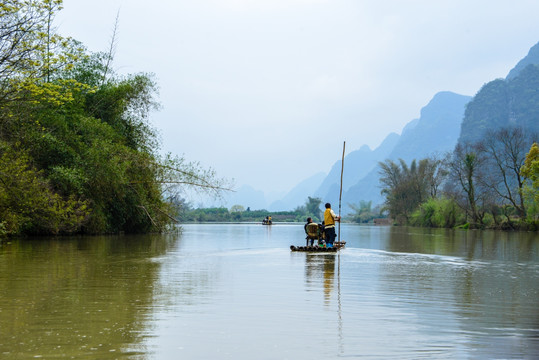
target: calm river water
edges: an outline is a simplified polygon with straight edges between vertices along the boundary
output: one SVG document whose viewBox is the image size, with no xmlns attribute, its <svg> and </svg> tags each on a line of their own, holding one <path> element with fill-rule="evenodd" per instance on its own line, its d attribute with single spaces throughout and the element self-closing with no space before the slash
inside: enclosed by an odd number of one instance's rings
<svg viewBox="0 0 539 360">
<path fill-rule="evenodd" d="M 288 246 L 304 244 L 303 224 L 277 224 L 270 226 L 255 224 L 185 224 L 182 234 L 166 235 L 92 237 L 17 240 L 0 246 L 0 359 L 7 359 L 325 359 L 349 358 L 368 359 L 539 359 L 539 239 L 538 234 L 435 230 L 408 228 L 341 225 L 341 238 L 348 246 L 337 254 L 291 253 Z"/>
</svg>

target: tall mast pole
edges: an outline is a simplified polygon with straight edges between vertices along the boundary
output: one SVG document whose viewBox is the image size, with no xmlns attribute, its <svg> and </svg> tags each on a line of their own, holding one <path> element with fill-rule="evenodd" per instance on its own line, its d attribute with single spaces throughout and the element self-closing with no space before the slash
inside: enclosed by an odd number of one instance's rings
<svg viewBox="0 0 539 360">
<path fill-rule="evenodd" d="M 343 175 L 344 167 L 345 147 L 345 140 L 343 143 L 343 150 L 341 168 L 340 188 L 339 203 L 339 218 L 341 215 L 341 205 L 342 193 Z M 341 221 L 339 221 L 338 228 L 338 240 L 340 243 L 340 235 L 341 231 L 340 230 Z"/>
</svg>

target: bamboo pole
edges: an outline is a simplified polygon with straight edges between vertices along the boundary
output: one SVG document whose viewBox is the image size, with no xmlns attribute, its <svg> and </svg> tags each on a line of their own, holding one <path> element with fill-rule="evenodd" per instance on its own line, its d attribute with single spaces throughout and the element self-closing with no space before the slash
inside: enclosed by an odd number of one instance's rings
<svg viewBox="0 0 539 360">
<path fill-rule="evenodd" d="M 339 205 L 339 218 L 341 215 L 341 205 L 342 193 L 343 175 L 344 167 L 345 147 L 345 140 L 343 143 L 343 150 L 341 168 L 341 173 L 340 186 Z M 338 240 L 340 243 L 340 233 L 341 233 L 340 229 L 341 221 L 339 221 L 338 228 Z"/>
</svg>

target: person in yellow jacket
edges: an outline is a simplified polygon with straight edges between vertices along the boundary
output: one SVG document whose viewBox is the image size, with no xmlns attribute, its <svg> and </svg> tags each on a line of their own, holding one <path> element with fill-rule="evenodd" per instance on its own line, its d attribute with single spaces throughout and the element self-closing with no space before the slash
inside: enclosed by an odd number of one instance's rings
<svg viewBox="0 0 539 360">
<path fill-rule="evenodd" d="M 324 230 L 326 243 L 328 247 L 333 247 L 333 244 L 336 237 L 335 226 L 335 222 L 341 220 L 341 217 L 336 215 L 332 209 L 330 203 L 326 203 L 325 206 L 326 209 L 324 213 Z"/>
</svg>

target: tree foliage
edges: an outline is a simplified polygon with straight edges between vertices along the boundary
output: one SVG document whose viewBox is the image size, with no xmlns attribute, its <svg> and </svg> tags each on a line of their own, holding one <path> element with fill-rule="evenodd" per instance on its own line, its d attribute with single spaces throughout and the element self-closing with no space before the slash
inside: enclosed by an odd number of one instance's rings
<svg viewBox="0 0 539 360">
<path fill-rule="evenodd" d="M 0 147 L 0 162 L 2 166 L 0 170 L 0 218 L 4 231 L 9 234 L 16 233 L 43 234 L 56 234 L 74 231 L 88 219 L 89 215 L 88 203 L 73 196 L 63 197 L 54 192 L 50 184 L 42 175 L 41 171 L 36 170 L 31 164 L 31 158 L 21 150 L 16 152 L 3 144 Z"/>
<path fill-rule="evenodd" d="M 451 228 L 456 226 L 460 222 L 462 222 L 462 212 L 454 200 L 446 197 L 441 197 L 437 198 L 431 198 L 424 203 L 420 204 L 419 208 L 415 210 L 411 217 L 410 222 L 411 225 L 425 227 L 430 227 Z"/>
<path fill-rule="evenodd" d="M 360 201 L 359 205 L 351 204 L 347 204 L 353 211 L 353 213 L 346 217 L 351 221 L 355 223 L 366 223 L 370 222 L 377 217 L 381 217 L 380 211 L 372 208 L 372 201 Z"/>
<path fill-rule="evenodd" d="M 379 162 L 380 183 L 381 181 L 382 192 L 386 197 L 385 207 L 389 211 L 390 217 L 401 223 L 407 223 L 411 215 L 418 207 L 423 202 L 436 195 L 443 177 L 444 171 L 441 160 L 434 158 L 427 158 L 419 161 L 413 160 L 409 167 L 404 160 L 399 159 L 399 164 L 389 159 L 384 162 Z"/>
<path fill-rule="evenodd" d="M 217 194 L 230 185 L 226 180 L 218 178 L 213 170 L 202 168 L 198 162 L 190 162 L 179 156 L 160 155 L 156 131 L 150 123 L 151 112 L 159 108 L 157 100 L 157 85 L 151 74 L 116 75 L 111 69 L 111 53 L 89 53 L 80 42 L 57 35 L 52 25 L 54 16 L 62 7 L 61 0 L 7 0 L 0 5 L 0 221 L 6 234 L 41 233 L 45 234 L 162 231 L 175 222 L 173 208 L 168 200 L 188 187 Z"/>
<path fill-rule="evenodd" d="M 303 222 L 305 221 L 303 213 L 296 211 L 281 211 L 271 212 L 263 209 L 259 210 L 242 210 L 243 207 L 239 205 L 234 205 L 230 210 L 224 207 L 214 208 L 200 208 L 194 209 L 189 205 L 183 206 L 179 215 L 183 222 L 254 222 L 261 223 L 264 218 L 271 215 L 273 224 L 280 222 Z"/>
<path fill-rule="evenodd" d="M 458 144 L 453 152 L 443 161 L 433 158 L 414 161 L 408 166 L 402 159 L 398 163 L 388 160 L 380 164 L 382 191 L 386 196 L 385 206 L 391 216 L 397 223 L 431 227 L 447 227 L 464 226 L 474 228 L 493 227 L 503 229 L 536 229 L 536 219 L 539 214 L 539 148 L 534 140 L 538 136 L 517 126 L 512 126 L 484 132 L 482 140 L 473 144 Z M 351 207 L 359 214 L 364 212 L 365 206 Z"/>
<path fill-rule="evenodd" d="M 298 215 L 297 221 L 305 221 L 306 217 L 311 217 L 314 222 L 322 222 L 322 212 L 320 208 L 322 201 L 319 197 L 308 197 L 304 205 L 298 207 L 294 210 Z"/>
<path fill-rule="evenodd" d="M 539 147 L 536 141 L 534 142 L 526 156 L 525 162 L 521 169 L 521 176 L 525 179 L 524 196 L 530 209 L 529 214 L 535 218 L 539 215 L 539 210 L 538 206 L 539 202 Z"/>
<path fill-rule="evenodd" d="M 451 177 L 454 185 L 450 192 L 453 198 L 469 216 L 474 225 L 479 226 L 483 223 L 484 212 L 480 206 L 484 200 L 483 193 L 477 190 L 479 170 L 484 161 L 475 147 L 471 145 L 464 145 L 458 144 L 452 155 L 449 165 Z"/>
<path fill-rule="evenodd" d="M 483 188 L 483 191 L 491 193 L 491 197 L 497 199 L 494 203 L 495 206 L 500 206 L 507 203 L 512 206 L 520 219 L 524 219 L 526 215 L 523 192 L 523 181 L 520 171 L 524 163 L 529 144 L 533 141 L 534 135 L 526 132 L 520 126 L 487 131 L 482 141 L 478 144 L 477 149 L 482 155 L 485 160 L 481 170 L 481 175 L 477 178 Z"/>
</svg>

